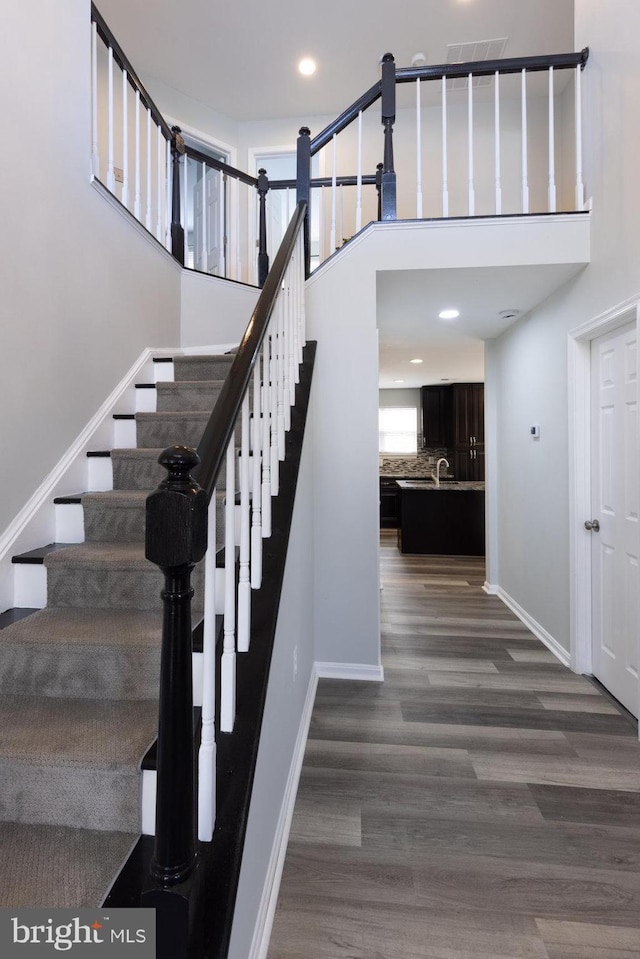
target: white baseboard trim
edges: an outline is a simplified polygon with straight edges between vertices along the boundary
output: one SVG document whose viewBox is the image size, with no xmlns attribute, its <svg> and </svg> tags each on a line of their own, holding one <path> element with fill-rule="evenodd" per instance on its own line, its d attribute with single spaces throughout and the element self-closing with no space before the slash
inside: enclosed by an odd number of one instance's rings
<svg viewBox="0 0 640 959">
<path fill-rule="evenodd" d="M 279 892 L 298 786 L 315 698 L 318 676 L 317 670 L 314 665 L 310 678 L 280 812 L 257 917 L 250 951 L 248 959 L 266 959 Z"/>
<path fill-rule="evenodd" d="M 384 682 L 384 671 L 381 664 L 377 665 L 344 663 L 316 662 L 315 667 L 319 678 L 338 679 L 377 682 Z"/>
<path fill-rule="evenodd" d="M 565 666 L 571 669 L 570 655 L 567 650 L 562 647 L 554 637 L 549 633 L 508 594 L 500 586 L 493 586 L 485 583 L 484 590 L 492 595 L 496 595 L 558 659 Z"/>
</svg>

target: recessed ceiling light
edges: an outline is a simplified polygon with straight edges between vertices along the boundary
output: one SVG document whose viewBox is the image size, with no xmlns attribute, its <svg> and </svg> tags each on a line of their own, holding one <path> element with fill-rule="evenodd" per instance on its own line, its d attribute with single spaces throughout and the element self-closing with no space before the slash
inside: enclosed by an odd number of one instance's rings
<svg viewBox="0 0 640 959">
<path fill-rule="evenodd" d="M 397 379 L 393 381 L 393 382 L 397 384 L 401 384 L 405 382 L 403 379 Z"/>
<path fill-rule="evenodd" d="M 439 318 L 443 320 L 450 320 L 458 318 L 460 314 L 457 309 L 452 308 L 443 310 L 439 314 Z"/>
<path fill-rule="evenodd" d="M 410 362 L 413 364 L 419 364 L 423 363 L 423 360 L 419 358 L 415 358 L 410 360 Z"/>
<path fill-rule="evenodd" d="M 299 72 L 304 76 L 310 76 L 314 74 L 316 70 L 317 66 L 315 61 L 312 58 L 306 57 L 299 61 L 298 68 Z"/>
</svg>

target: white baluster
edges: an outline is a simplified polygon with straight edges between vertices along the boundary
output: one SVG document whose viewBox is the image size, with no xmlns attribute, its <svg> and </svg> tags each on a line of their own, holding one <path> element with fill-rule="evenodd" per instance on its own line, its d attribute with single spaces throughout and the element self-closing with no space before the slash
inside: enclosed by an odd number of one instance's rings
<svg viewBox="0 0 640 959">
<path fill-rule="evenodd" d="M 98 128 L 99 130 L 98 115 L 98 92 L 97 69 L 97 24 L 93 21 L 91 27 L 91 63 L 92 73 L 91 77 L 92 93 L 92 147 L 91 172 L 93 176 L 99 178 L 100 174 Z"/>
<path fill-rule="evenodd" d="M 555 177 L 555 122 L 554 99 L 554 69 L 552 65 L 549 70 L 549 173 L 548 202 L 549 212 L 555 213 L 557 208 L 557 203 Z"/>
<path fill-rule="evenodd" d="M 128 139 L 129 132 L 128 125 L 128 75 L 126 70 L 122 70 L 122 151 L 123 155 L 122 164 L 122 174 L 123 178 L 121 196 L 121 201 L 125 207 L 129 208 L 129 159 L 128 154 L 129 150 Z"/>
<path fill-rule="evenodd" d="M 303 236 L 301 232 L 298 237 L 299 291 L 298 316 L 299 330 L 299 355 L 298 362 L 301 363 L 303 356 L 302 351 L 306 341 L 306 311 L 305 288 L 305 262 Z"/>
<path fill-rule="evenodd" d="M 162 243 L 162 187 L 163 177 L 162 173 L 163 153 L 163 140 L 161 127 L 157 125 L 157 145 L 156 196 L 156 239 Z"/>
<path fill-rule="evenodd" d="M 521 78 L 522 122 L 522 212 L 526 214 L 529 210 L 528 160 L 528 135 L 527 112 L 527 94 L 526 71 L 523 68 Z"/>
<path fill-rule="evenodd" d="M 152 227 L 152 179 L 151 175 L 152 165 L 151 118 L 151 111 L 146 107 L 147 114 L 146 137 L 147 141 L 146 145 L 147 149 L 146 160 L 146 176 L 147 180 L 146 187 L 146 210 L 145 225 L 147 230 L 151 233 Z"/>
<path fill-rule="evenodd" d="M 355 230 L 356 233 L 360 231 L 362 227 L 362 145 L 363 141 L 362 118 L 362 111 L 359 111 L 358 118 L 358 132 L 357 155 L 357 172 L 356 195 L 356 207 Z"/>
<path fill-rule="evenodd" d="M 181 225 L 185 231 L 185 258 L 187 255 L 186 243 L 187 221 L 187 204 L 190 200 L 188 192 L 188 176 L 189 158 L 185 154 L 183 163 L 181 167 L 182 174 L 181 179 L 181 202 L 180 206 L 181 216 Z"/>
<path fill-rule="evenodd" d="M 300 249 L 297 240 L 293 258 L 292 281 L 292 322 L 293 326 L 292 331 L 292 382 L 294 385 L 294 401 L 295 399 L 295 384 L 299 384 L 300 342 L 299 315 L 300 285 L 301 281 L 299 263 Z"/>
<path fill-rule="evenodd" d="M 468 211 L 470 217 L 475 215 L 474 163 L 473 121 L 473 78 L 471 73 L 468 77 L 468 176 L 469 180 L 468 189 Z"/>
<path fill-rule="evenodd" d="M 500 75 L 498 70 L 495 74 L 494 105 L 495 123 L 494 125 L 495 135 L 495 211 L 498 216 L 502 213 L 502 196 L 501 173 L 501 151 L 500 128 Z"/>
<path fill-rule="evenodd" d="M 576 128 L 575 132 L 576 146 L 576 181 L 575 202 L 577 211 L 582 211 L 585 207 L 585 195 L 583 179 L 582 146 L 582 97 L 581 88 L 582 80 L 581 65 L 576 66 L 575 81 L 575 118 Z"/>
<path fill-rule="evenodd" d="M 334 134 L 333 139 L 332 170 L 331 203 L 331 220 L 330 243 L 330 255 L 334 253 L 336 249 L 336 215 L 337 193 L 337 152 L 336 135 Z"/>
<path fill-rule="evenodd" d="M 445 218 L 449 216 L 448 168 L 448 145 L 447 122 L 447 97 L 446 78 L 444 75 L 442 78 L 442 214 Z"/>
<path fill-rule="evenodd" d="M 235 716 L 236 688 L 235 614 L 235 440 L 233 434 L 226 455 L 225 542 L 224 551 L 225 561 L 224 582 L 225 586 L 223 640 L 223 651 L 221 663 L 221 686 L 220 727 L 223 732 L 231 732 L 234 726 Z"/>
<path fill-rule="evenodd" d="M 207 224 L 206 207 L 207 203 L 206 190 L 206 181 L 207 171 L 206 164 L 202 161 L 201 168 L 202 175 L 201 178 L 201 260 L 200 269 L 204 272 L 208 272 L 207 234 Z"/>
<path fill-rule="evenodd" d="M 107 188 L 115 194 L 114 144 L 114 79 L 113 75 L 114 63 L 113 51 L 110 46 L 108 49 L 108 156 L 107 179 Z"/>
<path fill-rule="evenodd" d="M 171 236 L 172 208 L 172 200 L 173 184 L 172 171 L 171 148 L 171 142 L 168 140 L 165 141 L 165 202 L 164 206 L 165 240 L 165 248 L 170 252 L 172 247 Z"/>
<path fill-rule="evenodd" d="M 344 240 L 344 186 L 342 183 L 339 188 L 339 205 L 338 209 L 339 213 L 338 226 L 338 247 L 342 247 Z"/>
<path fill-rule="evenodd" d="M 279 461 L 283 461 L 285 457 L 285 436 L 286 430 L 285 407 L 288 397 L 286 397 L 285 365 L 285 336 L 284 332 L 285 324 L 285 308 L 286 298 L 281 291 L 276 307 L 277 325 L 277 333 L 276 340 L 277 344 L 276 365 L 277 387 L 277 448 Z"/>
<path fill-rule="evenodd" d="M 276 319 L 278 308 L 278 303 L 276 303 L 272 320 L 270 326 L 270 353 L 269 368 L 270 390 L 269 406 L 270 416 L 270 468 L 271 490 L 272 496 L 277 496 L 279 492 L 279 467 L 278 444 L 278 391 L 277 368 L 277 323 Z"/>
<path fill-rule="evenodd" d="M 262 533 L 263 539 L 271 536 L 271 476 L 270 471 L 271 453 L 270 449 L 271 429 L 271 402 L 269 346 L 270 337 L 268 332 L 263 342 L 262 355 L 262 387 L 261 391 L 262 403 L 262 419 L 261 428 L 262 436 L 261 449 L 262 467 L 261 490 L 261 507 Z"/>
<path fill-rule="evenodd" d="M 136 89 L 135 100 L 135 153 L 134 192 L 134 215 L 139 221 L 141 218 L 141 155 L 140 132 L 140 92 Z"/>
<path fill-rule="evenodd" d="M 261 494 L 262 448 L 263 441 L 261 415 L 261 354 L 259 354 L 254 368 L 253 385 L 252 455 L 251 461 L 252 473 L 252 505 L 251 546 L 251 588 L 256 589 L 260 588 L 262 579 L 262 539 Z"/>
<path fill-rule="evenodd" d="M 422 173 L 422 144 L 421 121 L 421 81 L 419 77 L 416 80 L 416 215 L 419 220 L 423 215 Z"/>
<path fill-rule="evenodd" d="M 215 720 L 216 656 L 216 524 L 217 496 L 215 488 L 208 509 L 208 545 L 204 563 L 205 569 L 204 619 L 203 624 L 203 677 L 201 742 L 198 760 L 198 838 L 202 841 L 209 842 L 212 838 L 215 823 L 216 805 L 216 743 Z"/>
<path fill-rule="evenodd" d="M 250 451 L 249 433 L 250 427 L 249 404 L 249 391 L 247 390 L 243 399 L 241 413 L 241 448 L 240 471 L 240 531 L 239 554 L 238 609 L 238 652 L 245 652 L 249 650 L 250 635 L 251 586 L 250 581 Z"/>
<path fill-rule="evenodd" d="M 318 203 L 319 227 L 319 265 L 323 262 L 325 258 L 326 233 L 325 222 L 325 208 L 324 187 L 320 187 L 318 191 L 319 202 Z"/>
</svg>

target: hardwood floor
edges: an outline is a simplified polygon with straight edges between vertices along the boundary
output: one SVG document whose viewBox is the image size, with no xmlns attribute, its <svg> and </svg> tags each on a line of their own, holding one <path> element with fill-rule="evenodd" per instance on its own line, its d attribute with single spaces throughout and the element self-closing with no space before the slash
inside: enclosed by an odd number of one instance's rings
<svg viewBox="0 0 640 959">
<path fill-rule="evenodd" d="M 640 746 L 635 725 L 595 685 L 564 668 L 498 599 L 483 593 L 483 559 L 403 556 L 396 550 L 393 531 L 382 531 L 382 629 L 385 684 L 320 681 L 295 811 L 268 959 L 629 959 L 640 956 Z"/>
</svg>

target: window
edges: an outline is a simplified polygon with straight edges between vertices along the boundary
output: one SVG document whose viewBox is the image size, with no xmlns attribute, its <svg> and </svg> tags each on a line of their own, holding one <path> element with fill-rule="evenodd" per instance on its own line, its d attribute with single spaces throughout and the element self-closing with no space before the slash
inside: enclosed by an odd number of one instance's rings
<svg viewBox="0 0 640 959">
<path fill-rule="evenodd" d="M 417 453 L 417 412 L 416 407 L 410 408 L 379 408 L 379 452 L 384 453 Z"/>
</svg>

